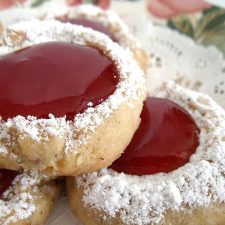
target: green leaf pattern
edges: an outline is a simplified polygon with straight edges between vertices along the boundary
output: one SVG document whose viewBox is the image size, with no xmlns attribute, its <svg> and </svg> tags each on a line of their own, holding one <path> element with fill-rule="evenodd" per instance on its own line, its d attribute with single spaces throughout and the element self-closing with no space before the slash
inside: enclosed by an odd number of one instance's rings
<svg viewBox="0 0 225 225">
<path fill-rule="evenodd" d="M 186 34 L 191 37 L 194 37 L 194 27 L 192 23 L 191 22 L 191 21 L 188 16 L 184 15 L 182 16 L 180 16 L 168 21 L 168 26 L 173 29 L 179 30 L 181 32 Z"/>
<path fill-rule="evenodd" d="M 225 57 L 225 10 L 217 7 L 213 7 L 213 8 L 207 10 L 203 12 L 200 18 L 193 25 L 193 23 L 190 16 L 179 16 L 173 19 L 168 21 L 168 23 L 167 23 L 169 27 L 187 35 L 193 38 L 198 43 L 207 46 L 213 45 L 217 47 L 224 55 Z"/>
<path fill-rule="evenodd" d="M 35 7 L 39 6 L 48 0 L 33 0 L 31 4 L 31 7 Z"/>
</svg>

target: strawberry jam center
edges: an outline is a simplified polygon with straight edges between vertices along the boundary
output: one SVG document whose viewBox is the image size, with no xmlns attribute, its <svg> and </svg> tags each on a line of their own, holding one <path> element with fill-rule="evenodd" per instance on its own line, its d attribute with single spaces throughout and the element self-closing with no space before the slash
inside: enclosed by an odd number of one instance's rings
<svg viewBox="0 0 225 225">
<path fill-rule="evenodd" d="M 85 27 L 91 28 L 96 31 L 98 31 L 105 34 L 106 35 L 110 38 L 115 42 L 119 42 L 118 41 L 115 37 L 112 32 L 111 32 L 104 26 L 100 23 L 83 18 L 68 18 L 66 19 L 61 19 L 62 22 L 68 22 L 72 24 L 79 25 L 81 25 Z"/>
<path fill-rule="evenodd" d="M 200 131 L 193 119 L 185 110 L 178 105 L 166 99 L 156 98 L 149 97 L 145 102 L 141 116 L 141 123 L 132 140 L 125 151 L 120 158 L 111 165 L 111 168 L 118 172 L 122 172 L 133 175 L 146 175 L 161 172 L 168 172 L 178 168 L 189 162 L 190 157 L 196 150 L 199 144 L 199 140 L 198 139 Z"/>
<path fill-rule="evenodd" d="M 117 71 L 112 61 L 97 49 L 88 46 L 59 42 L 48 42 L 28 47 L 0 57 L 0 114 L 4 120 L 19 115 L 26 116 L 31 115 L 40 118 L 48 118 L 49 114 L 53 114 L 56 117 L 66 116 L 67 120 L 73 120 L 75 115 L 82 112 L 87 109 L 90 101 L 93 107 L 99 104 L 115 91 L 119 79 Z"/>
<path fill-rule="evenodd" d="M 4 169 L 0 169 L 0 196 L 11 186 L 14 179 L 19 173 L 15 171 L 6 170 Z"/>
</svg>

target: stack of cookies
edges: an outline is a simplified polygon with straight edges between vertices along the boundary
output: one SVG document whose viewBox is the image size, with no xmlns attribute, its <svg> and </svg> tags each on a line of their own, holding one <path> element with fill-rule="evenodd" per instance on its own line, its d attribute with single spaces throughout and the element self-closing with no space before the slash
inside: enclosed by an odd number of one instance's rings
<svg viewBox="0 0 225 225">
<path fill-rule="evenodd" d="M 144 74 L 147 69 L 147 55 L 139 43 L 130 33 L 127 27 L 115 13 L 90 6 L 82 6 L 68 9 L 67 13 L 59 15 L 50 14 L 38 19 L 19 23 L 5 29 L 0 37 L 0 205 L 0 225 L 43 225 L 63 187 L 61 180 L 65 178 L 68 199 L 72 210 L 77 218 L 86 225 L 173 225 L 196 224 L 221 225 L 225 223 L 225 111 L 206 95 L 181 88 L 172 82 L 162 84 L 153 96 L 148 96 Z"/>
</svg>

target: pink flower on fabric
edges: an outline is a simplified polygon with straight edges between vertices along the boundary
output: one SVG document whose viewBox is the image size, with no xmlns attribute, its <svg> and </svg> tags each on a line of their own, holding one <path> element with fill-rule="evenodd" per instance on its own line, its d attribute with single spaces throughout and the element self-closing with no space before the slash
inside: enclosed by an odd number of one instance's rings
<svg viewBox="0 0 225 225">
<path fill-rule="evenodd" d="M 18 3 L 21 3 L 27 0 L 0 0 L 0 9 L 8 8 L 13 6 Z"/>
<path fill-rule="evenodd" d="M 192 13 L 200 11 L 207 8 L 211 7 L 211 5 L 202 0 L 147 0 L 147 5 L 149 12 L 158 17 L 165 18 L 169 18 L 175 16 L 179 14 L 186 13 Z"/>
<path fill-rule="evenodd" d="M 93 0 L 92 3 L 99 6 L 100 7 L 104 9 L 110 8 L 109 7 L 111 3 L 111 0 Z M 84 0 L 67 0 L 67 3 L 72 6 L 73 5 L 77 5 L 82 3 L 86 3 L 85 2 Z"/>
<path fill-rule="evenodd" d="M 111 4 L 111 0 L 94 0 L 93 2 L 98 5 L 102 8 L 105 9 L 109 8 L 110 4 Z"/>
<path fill-rule="evenodd" d="M 67 4 L 73 6 L 73 5 L 77 5 L 82 3 L 85 1 L 83 0 L 67 0 Z"/>
</svg>

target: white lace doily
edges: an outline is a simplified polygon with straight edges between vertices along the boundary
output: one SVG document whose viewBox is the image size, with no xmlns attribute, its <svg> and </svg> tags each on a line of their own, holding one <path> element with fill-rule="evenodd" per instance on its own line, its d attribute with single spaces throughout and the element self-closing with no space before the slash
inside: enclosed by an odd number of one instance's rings
<svg viewBox="0 0 225 225">
<path fill-rule="evenodd" d="M 135 19 L 129 17 L 127 21 L 130 26 L 134 34 L 143 44 L 149 56 L 148 87 L 150 94 L 162 81 L 171 79 L 176 81 L 182 86 L 208 94 L 221 105 L 225 108 L 225 60 L 222 54 L 214 47 L 204 47 L 197 44 L 190 38 L 163 26 L 155 26 L 144 17 L 140 17 Z"/>
<path fill-rule="evenodd" d="M 139 38 L 149 55 L 148 87 L 150 94 L 162 81 L 171 79 L 175 80 L 183 86 L 209 94 L 213 98 L 221 105 L 225 108 L 225 61 L 221 53 L 213 47 L 206 48 L 198 45 L 191 39 L 187 37 L 169 29 L 164 26 L 157 26 L 148 21 L 147 16 L 138 17 L 137 15 L 133 16 L 128 16 L 129 13 L 125 13 L 127 17 L 125 19 L 136 37 Z M 46 225 L 81 225 L 73 216 L 69 208 L 66 198 L 62 197 L 57 203 Z M 13 14 L 9 12 L 4 14 L 4 18 L 8 17 L 8 21 L 15 21 L 13 18 Z M 146 15 L 146 11 L 142 13 Z M 14 13 L 14 15 L 19 15 Z"/>
</svg>

